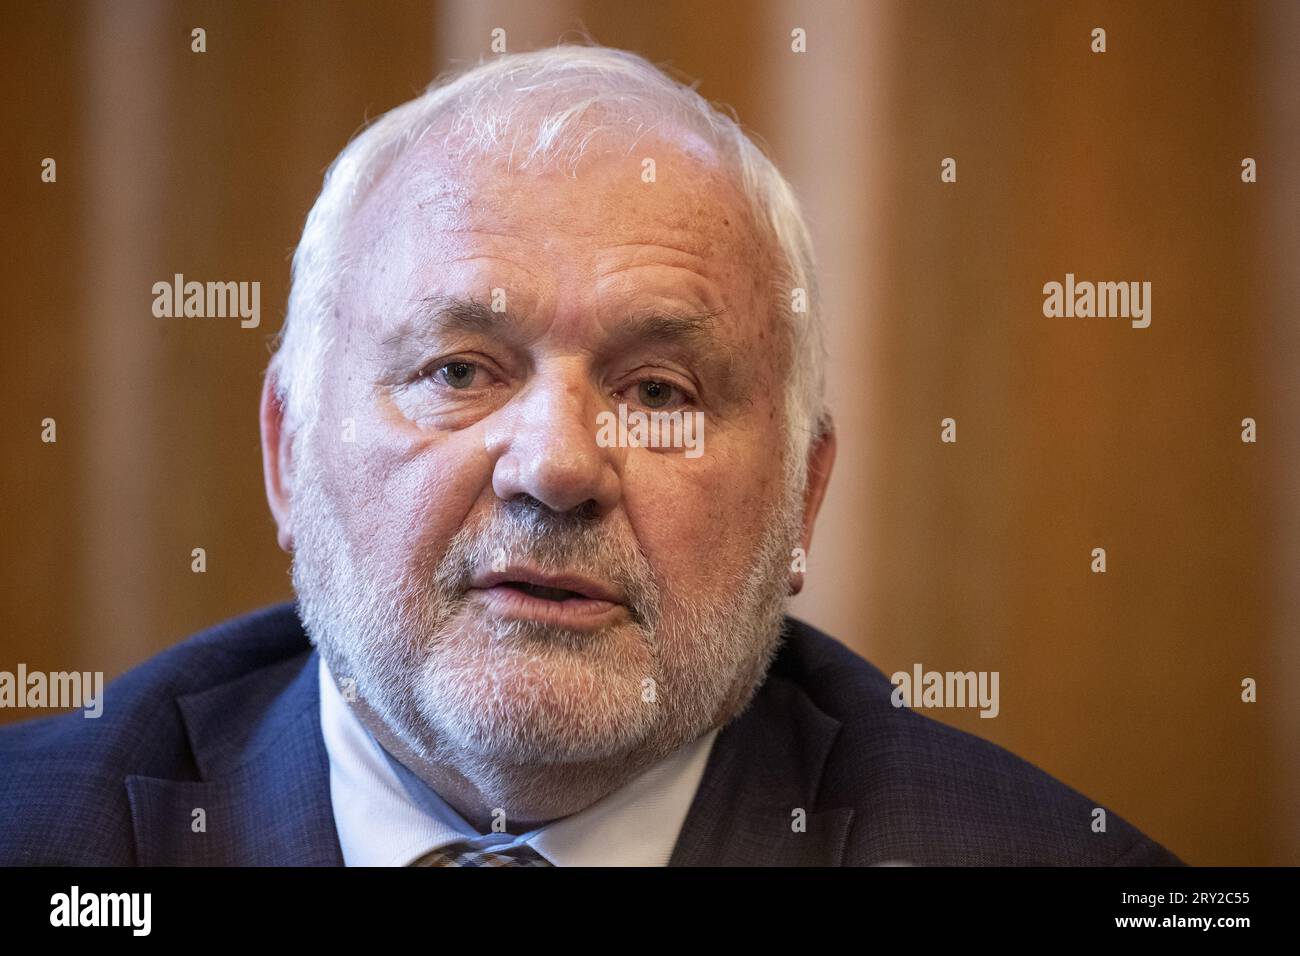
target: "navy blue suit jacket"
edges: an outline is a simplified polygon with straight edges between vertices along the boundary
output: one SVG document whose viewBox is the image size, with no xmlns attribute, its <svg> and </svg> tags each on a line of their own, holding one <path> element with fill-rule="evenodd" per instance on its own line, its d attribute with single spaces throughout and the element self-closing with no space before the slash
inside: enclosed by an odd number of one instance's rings
<svg viewBox="0 0 1300 956">
<path fill-rule="evenodd" d="M 76 712 L 0 728 L 0 865 L 342 865 L 330 800 L 328 761 L 319 724 L 317 658 L 290 603 L 222 623 L 149 660 L 106 688 L 102 717 L 88 720 Z M 883 674 L 839 643 L 801 622 L 787 618 L 782 649 L 749 708 L 720 732 L 671 859 L 671 865 L 864 865 L 886 862 L 971 865 L 1161 865 L 1181 861 L 1111 812 L 1104 834 L 1091 830 L 1095 803 L 1003 749 L 890 702 L 893 687 Z M 196 808 L 206 814 L 206 833 L 191 828 Z M 806 829 L 791 827 L 795 809 L 806 811 Z"/>
</svg>

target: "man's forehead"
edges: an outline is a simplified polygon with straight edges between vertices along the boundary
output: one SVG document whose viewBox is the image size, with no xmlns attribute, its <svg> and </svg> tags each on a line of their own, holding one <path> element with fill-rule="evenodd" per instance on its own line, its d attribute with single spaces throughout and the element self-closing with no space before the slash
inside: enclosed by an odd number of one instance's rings
<svg viewBox="0 0 1300 956">
<path fill-rule="evenodd" d="M 430 149 L 401 158 L 377 183 L 350 224 L 348 313 L 373 339 L 384 340 L 421 318 L 420 303 L 431 296 L 450 295 L 481 302 L 503 293 L 513 317 L 545 319 L 563 302 L 607 329 L 647 310 L 718 314 L 717 333 L 736 342 L 761 333 L 770 316 L 770 256 L 753 229 L 743 195 L 713 156 L 648 137 L 633 150 L 597 151 L 572 170 L 509 170 L 503 162 L 454 161 Z M 642 179 L 642 154 L 655 160 L 654 179 Z"/>
<path fill-rule="evenodd" d="M 466 159 L 452 159 L 442 150 L 417 146 L 401 157 L 375 183 L 348 224 L 348 245 L 356 252 L 392 247 L 394 243 L 413 242 L 426 246 L 445 236 L 449 244 L 473 233 L 489 236 L 498 231 L 521 238 L 529 232 L 548 233 L 559 228 L 575 235 L 587 235 L 605 245 L 664 242 L 702 256 L 733 256 L 753 265 L 763 251 L 753 228 L 745 198 L 714 154 L 700 140 L 649 136 L 630 147 L 594 149 L 570 171 L 557 165 L 540 169 L 511 169 L 509 155 Z"/>
</svg>

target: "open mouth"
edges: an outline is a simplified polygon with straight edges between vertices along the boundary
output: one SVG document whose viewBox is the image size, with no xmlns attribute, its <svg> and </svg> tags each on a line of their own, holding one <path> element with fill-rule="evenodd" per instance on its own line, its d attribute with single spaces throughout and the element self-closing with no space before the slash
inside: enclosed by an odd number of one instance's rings
<svg viewBox="0 0 1300 956">
<path fill-rule="evenodd" d="M 571 590 L 537 585 L 525 582 L 513 581 L 502 581 L 499 586 L 510 588 L 532 596 L 555 602 L 561 602 L 573 599 L 589 599 L 587 595 Z"/>
<path fill-rule="evenodd" d="M 527 568 L 510 568 L 499 572 L 484 573 L 476 577 L 469 588 L 474 600 L 490 614 L 507 619 L 536 621 L 575 630 L 594 631 L 617 622 L 632 611 L 616 588 L 597 579 L 570 573 L 547 574 Z"/>
</svg>

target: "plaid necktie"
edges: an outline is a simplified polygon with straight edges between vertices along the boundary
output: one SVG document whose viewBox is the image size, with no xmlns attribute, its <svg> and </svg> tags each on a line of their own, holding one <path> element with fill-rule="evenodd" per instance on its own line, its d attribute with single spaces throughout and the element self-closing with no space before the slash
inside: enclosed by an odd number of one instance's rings
<svg viewBox="0 0 1300 956">
<path fill-rule="evenodd" d="M 466 842 L 457 842 L 436 849 L 420 857 L 408 865 L 414 867 L 548 867 L 553 865 L 543 856 L 526 844 L 498 851 L 480 849 Z"/>
</svg>

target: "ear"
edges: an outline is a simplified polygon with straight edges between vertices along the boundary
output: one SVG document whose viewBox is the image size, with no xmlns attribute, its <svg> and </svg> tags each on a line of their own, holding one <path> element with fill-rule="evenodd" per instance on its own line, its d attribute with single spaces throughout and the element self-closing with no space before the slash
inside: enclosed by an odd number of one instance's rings
<svg viewBox="0 0 1300 956">
<path fill-rule="evenodd" d="M 806 557 L 810 550 L 815 522 L 824 498 L 835 459 L 837 444 L 833 420 L 828 411 L 823 420 L 821 434 L 813 443 L 809 451 L 807 487 L 805 491 L 804 502 L 803 527 L 800 544 Z M 805 574 L 792 568 L 789 574 L 789 590 L 791 595 L 798 594 L 802 590 Z"/>
<path fill-rule="evenodd" d="M 265 489 L 270 510 L 277 525 L 277 540 L 282 550 L 292 553 L 293 545 L 290 517 L 291 509 L 292 437 L 286 434 L 284 408 L 277 391 L 275 373 L 269 369 L 264 379 L 260 407 L 260 425 Z"/>
</svg>

